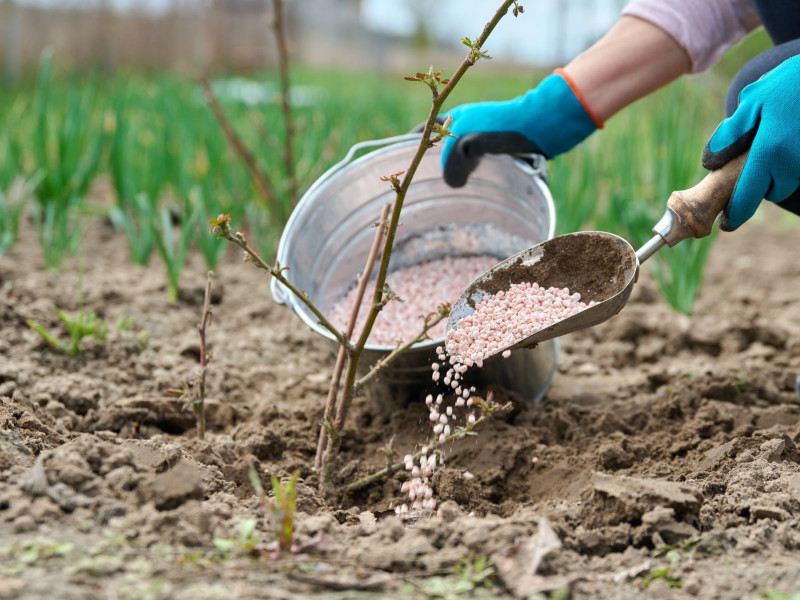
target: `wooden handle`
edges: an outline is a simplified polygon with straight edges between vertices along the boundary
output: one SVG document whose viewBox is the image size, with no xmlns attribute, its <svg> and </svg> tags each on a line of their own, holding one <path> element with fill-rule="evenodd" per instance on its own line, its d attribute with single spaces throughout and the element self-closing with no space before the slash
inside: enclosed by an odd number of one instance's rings
<svg viewBox="0 0 800 600">
<path fill-rule="evenodd" d="M 701 238 L 710 234 L 713 224 L 719 213 L 723 211 L 729 202 L 749 152 L 745 152 L 722 167 L 709 173 L 703 180 L 693 187 L 687 190 L 673 192 L 666 205 L 676 214 L 678 222 L 674 225 L 672 233 L 675 242 L 692 237 Z"/>
</svg>

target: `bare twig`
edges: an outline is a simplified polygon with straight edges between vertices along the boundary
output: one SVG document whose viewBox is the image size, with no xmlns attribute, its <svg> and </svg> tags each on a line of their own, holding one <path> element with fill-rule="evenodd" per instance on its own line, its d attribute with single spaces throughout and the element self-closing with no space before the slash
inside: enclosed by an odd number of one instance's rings
<svg viewBox="0 0 800 600">
<path fill-rule="evenodd" d="M 471 435 L 475 435 L 474 430 L 479 427 L 496 415 L 512 410 L 512 404 L 499 405 L 487 399 L 484 403 L 485 407 L 480 417 L 473 423 L 468 423 L 464 428 L 458 428 L 442 442 L 435 441 L 428 445 L 426 449 L 427 454 L 430 454 L 443 446 Z M 405 462 L 398 462 L 350 483 L 346 488 L 350 491 L 355 491 L 363 488 L 390 475 L 393 472 L 404 467 Z M 415 462 L 422 456 L 422 450 L 412 455 Z"/>
<path fill-rule="evenodd" d="M 263 199 L 270 204 L 275 203 L 277 198 L 273 184 L 267 175 L 258 167 L 256 159 L 233 128 L 224 112 L 207 78 L 203 76 L 200 81 L 210 107 L 232 148 L 245 164 L 250 172 Z"/>
<path fill-rule="evenodd" d="M 281 267 L 278 263 L 274 266 L 266 262 L 248 243 L 243 232 L 233 232 L 230 228 L 230 217 L 226 215 L 220 215 L 215 219 L 209 219 L 212 227 L 210 231 L 239 246 L 245 253 L 246 259 L 267 272 L 282 284 L 296 297 L 306 305 L 317 318 L 319 325 L 329 331 L 339 344 L 348 348 L 352 345 L 329 321 L 309 298 L 307 294 L 296 287 L 283 275 L 283 271 L 288 270 L 288 267 Z"/>
<path fill-rule="evenodd" d="M 318 470 L 322 466 L 324 453 L 327 447 L 329 430 L 332 418 L 336 408 L 336 400 L 339 392 L 341 377 L 348 353 L 348 347 L 340 345 L 336 363 L 331 380 L 318 442 L 317 452 L 315 458 L 314 468 Z M 380 249 L 390 206 L 386 204 L 383 209 L 377 225 L 373 243 L 369 253 L 364 270 L 359 279 L 355 298 L 346 328 L 345 337 L 348 341 L 352 336 L 365 291 Z"/>
<path fill-rule="evenodd" d="M 289 94 L 290 90 L 287 43 L 285 35 L 283 12 L 283 0 L 273 0 L 274 17 L 272 23 L 277 43 L 279 71 L 281 86 L 281 106 L 286 136 L 283 151 L 283 158 L 287 179 L 287 193 L 292 204 L 296 200 L 297 184 L 294 161 L 294 139 L 295 131 L 293 123 Z"/>
<path fill-rule="evenodd" d="M 210 308 L 211 284 L 214 273 L 210 270 L 207 274 L 207 279 L 202 316 L 198 329 L 200 336 L 200 366 L 198 375 L 197 392 L 197 398 L 194 405 L 199 439 L 204 439 L 205 433 L 205 392 L 207 365 L 209 357 L 206 344 L 206 327 L 210 322 L 212 317 L 212 313 Z"/>
<path fill-rule="evenodd" d="M 210 303 L 212 279 L 214 275 L 213 271 L 208 271 L 203 308 L 201 319 L 197 327 L 200 337 L 200 364 L 196 371 L 194 376 L 180 381 L 181 388 L 172 388 L 165 390 L 168 395 L 177 397 L 185 402 L 184 408 L 192 410 L 196 417 L 197 435 L 200 440 L 205 438 L 205 397 L 207 368 L 211 355 L 207 349 L 206 336 L 206 328 L 211 323 L 212 314 Z M 139 427 L 134 421 L 134 437 L 136 437 Z"/>
</svg>

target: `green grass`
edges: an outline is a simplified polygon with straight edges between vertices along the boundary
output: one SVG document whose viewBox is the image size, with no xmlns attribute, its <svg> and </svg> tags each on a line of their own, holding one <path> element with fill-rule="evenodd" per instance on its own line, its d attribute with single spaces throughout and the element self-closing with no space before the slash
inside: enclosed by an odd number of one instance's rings
<svg viewBox="0 0 800 600">
<path fill-rule="evenodd" d="M 264 255 L 271 258 L 281 229 L 298 198 L 292 197 L 281 155 L 285 134 L 279 106 L 269 97 L 279 89 L 276 72 L 263 72 L 248 80 L 233 78 L 213 83 L 232 127 L 254 153 L 259 169 L 270 177 L 276 194 L 265 202 L 243 163 L 230 148 L 196 81 L 173 74 L 146 74 L 122 71 L 107 77 L 66 71 L 50 55 L 44 55 L 36 79 L 13 90 L 0 90 L 0 190 L 7 190 L 15 177 L 21 175 L 35 194 L 35 201 L 11 206 L 0 194 L 0 253 L 14 243 L 26 207 L 36 225 L 46 266 L 57 268 L 63 256 L 76 250 L 91 214 L 104 213 L 127 241 L 132 261 L 145 265 L 156 251 L 164 261 L 170 297 L 177 297 L 180 274 L 188 253 L 198 251 L 209 269 L 215 268 L 226 245 L 207 232 L 207 220 L 221 213 L 230 213 L 237 228 L 245 229 Z M 638 245 L 648 238 L 672 190 L 690 187 L 703 176 L 699 158 L 702 146 L 720 118 L 724 87 L 718 74 L 676 83 L 622 112 L 585 143 L 550 163 L 552 192 L 558 209 L 558 233 L 593 228 L 616 232 Z M 405 133 L 424 120 L 431 104 L 426 88 L 402 80 L 402 75 L 293 69 L 294 115 L 297 131 L 295 160 L 299 195 L 356 142 Z M 679 311 L 690 313 L 712 240 L 708 239 L 661 250 L 648 265 L 668 302 Z M 545 74 L 530 71 L 502 72 L 487 62 L 472 70 L 462 81 L 445 108 L 465 102 L 509 98 L 528 90 Z M 100 174 L 108 176 L 115 192 L 112 199 L 90 196 L 91 183 Z"/>
</svg>

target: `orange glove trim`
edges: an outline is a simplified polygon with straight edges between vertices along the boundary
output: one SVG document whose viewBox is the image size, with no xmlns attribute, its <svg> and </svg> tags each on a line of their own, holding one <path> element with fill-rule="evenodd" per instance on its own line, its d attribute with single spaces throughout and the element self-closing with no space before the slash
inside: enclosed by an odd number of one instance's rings
<svg viewBox="0 0 800 600">
<path fill-rule="evenodd" d="M 603 121 L 600 119 L 587 103 L 582 93 L 570 76 L 561 68 L 556 68 L 553 73 L 560 75 L 565 80 L 569 87 L 593 121 L 598 129 L 603 129 L 604 125 Z"/>
</svg>

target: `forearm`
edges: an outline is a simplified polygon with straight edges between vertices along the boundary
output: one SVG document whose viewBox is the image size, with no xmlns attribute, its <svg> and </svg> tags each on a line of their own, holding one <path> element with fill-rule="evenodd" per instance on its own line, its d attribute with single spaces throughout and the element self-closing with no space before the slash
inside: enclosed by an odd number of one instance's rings
<svg viewBox="0 0 800 600">
<path fill-rule="evenodd" d="M 585 102 L 603 122 L 621 109 L 691 70 L 690 58 L 684 49 L 665 31 L 646 21 L 630 16 L 623 16 L 616 26 L 595 44 L 563 68 L 583 95 Z"/>
</svg>

